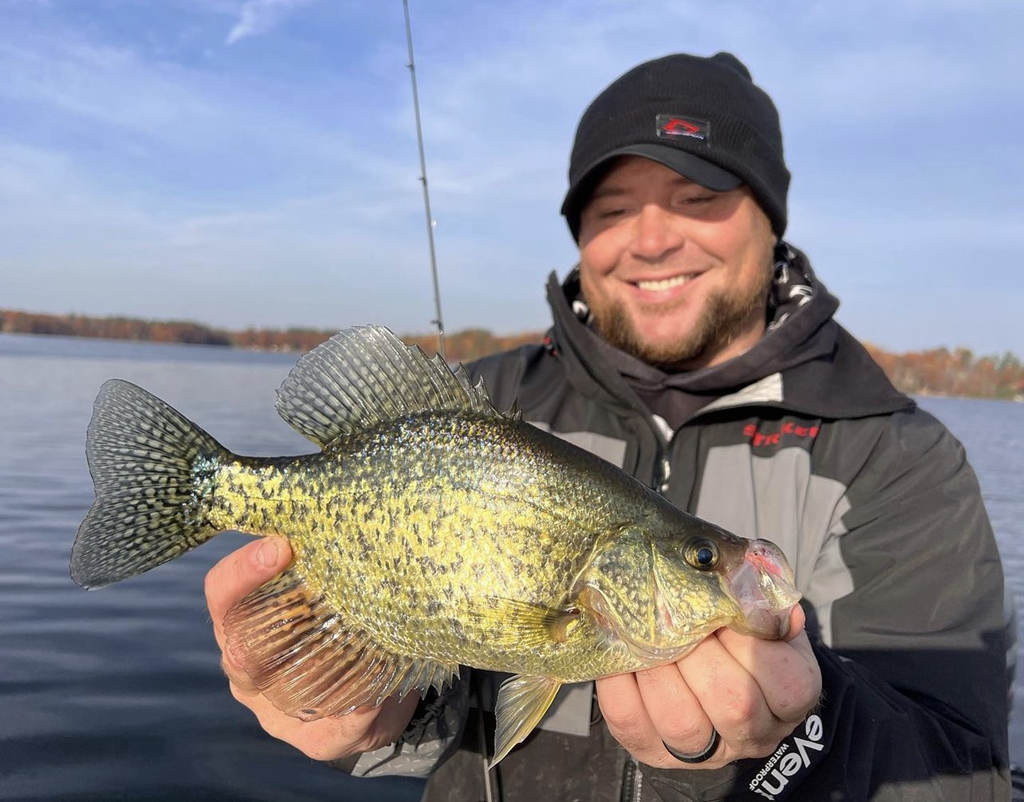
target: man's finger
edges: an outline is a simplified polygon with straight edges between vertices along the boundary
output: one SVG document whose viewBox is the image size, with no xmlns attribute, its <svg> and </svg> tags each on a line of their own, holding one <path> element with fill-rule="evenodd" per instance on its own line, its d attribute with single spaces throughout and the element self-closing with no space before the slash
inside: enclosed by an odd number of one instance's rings
<svg viewBox="0 0 1024 802">
<path fill-rule="evenodd" d="M 736 752 L 749 754 L 749 748 L 762 749 L 774 738 L 773 744 L 777 743 L 775 736 L 777 725 L 756 681 L 744 665 L 729 652 L 719 639 L 725 630 L 705 639 L 685 658 L 677 663 L 679 671 L 702 708 L 728 746 Z M 748 641 L 762 643 L 759 639 L 748 636 L 740 636 Z"/>
<path fill-rule="evenodd" d="M 820 670 L 806 634 L 802 632 L 790 641 L 760 641 L 725 630 L 719 633 L 719 641 L 735 660 L 749 672 L 756 682 L 773 716 L 783 722 L 799 722 L 817 704 L 821 686 Z"/>
<path fill-rule="evenodd" d="M 596 680 L 597 699 L 609 730 L 619 743 L 638 760 L 652 766 L 680 765 L 665 750 L 644 702 L 637 679 L 640 674 L 622 674 Z M 665 670 L 663 666 L 648 671 L 656 673 Z M 674 666 L 668 666 L 675 672 Z"/>
<path fill-rule="evenodd" d="M 598 703 L 605 721 L 615 737 L 628 750 L 634 753 L 646 747 L 654 733 L 654 727 L 644 707 L 642 698 L 634 674 L 620 674 L 596 680 L 596 686 Z"/>
<path fill-rule="evenodd" d="M 804 632 L 806 623 L 806 615 L 800 604 L 795 604 L 791 610 L 787 635 L 783 639 L 786 641 L 791 641 L 799 635 Z"/>
<path fill-rule="evenodd" d="M 233 664 L 228 660 L 226 656 L 222 656 L 220 664 L 223 672 L 227 677 L 231 686 L 248 695 L 259 694 L 259 688 L 245 672 L 237 670 Z"/>
<path fill-rule="evenodd" d="M 291 550 L 286 540 L 278 537 L 266 537 L 247 545 L 225 556 L 207 573 L 204 588 L 218 644 L 224 648 L 221 626 L 224 616 L 231 607 L 245 596 L 282 571 L 291 560 Z"/>
<path fill-rule="evenodd" d="M 705 748 L 712 736 L 713 726 L 694 694 L 687 685 L 677 665 L 671 664 L 639 672 L 635 675 L 646 710 L 655 728 L 658 739 L 682 754 L 697 754 Z"/>
</svg>

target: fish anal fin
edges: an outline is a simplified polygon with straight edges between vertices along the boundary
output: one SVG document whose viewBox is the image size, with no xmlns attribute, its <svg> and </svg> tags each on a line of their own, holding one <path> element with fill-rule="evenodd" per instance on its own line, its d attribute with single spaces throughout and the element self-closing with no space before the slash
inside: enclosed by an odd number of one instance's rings
<svg viewBox="0 0 1024 802">
<path fill-rule="evenodd" d="M 495 710 L 496 718 L 495 755 L 487 768 L 492 768 L 504 758 L 510 750 L 526 738 L 541 720 L 553 701 L 562 683 L 552 677 L 516 675 L 504 680 L 499 689 Z"/>
<path fill-rule="evenodd" d="M 276 707 L 287 714 L 307 721 L 347 713 L 363 705 L 377 705 L 390 695 L 403 696 L 413 691 L 424 692 L 431 687 L 441 690 L 457 672 L 457 666 L 418 657 L 397 654 L 377 644 L 367 632 L 347 624 L 342 617 L 327 607 L 322 599 L 312 594 L 292 567 L 249 594 L 228 611 L 223 623 L 226 647 L 233 661 L 249 675 L 255 685 Z"/>
<path fill-rule="evenodd" d="M 565 641 L 579 620 L 580 610 L 575 607 L 556 608 L 500 597 L 487 597 L 477 601 L 471 608 L 470 617 L 485 632 L 489 642 L 500 645 L 528 648 L 551 643 L 561 643 Z"/>
</svg>

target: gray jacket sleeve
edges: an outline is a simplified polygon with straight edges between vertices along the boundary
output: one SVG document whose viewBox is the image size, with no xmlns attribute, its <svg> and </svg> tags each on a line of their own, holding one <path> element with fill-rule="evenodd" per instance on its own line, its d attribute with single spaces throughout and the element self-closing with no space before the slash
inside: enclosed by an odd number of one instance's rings
<svg viewBox="0 0 1024 802">
<path fill-rule="evenodd" d="M 847 487 L 845 510 L 835 529 L 841 560 L 852 580 L 852 589 L 829 602 L 825 642 L 814 643 L 825 685 L 821 706 L 769 757 L 738 762 L 720 771 L 650 771 L 650 780 L 664 800 L 687 799 L 999 800 L 1009 798 L 1004 594 L 1000 559 L 975 477 L 958 442 L 932 417 L 918 410 L 891 416 L 880 428 L 857 421 L 836 421 L 817 449 L 830 449 L 828 462 Z M 822 561 L 822 569 L 835 570 L 834 561 Z"/>
</svg>

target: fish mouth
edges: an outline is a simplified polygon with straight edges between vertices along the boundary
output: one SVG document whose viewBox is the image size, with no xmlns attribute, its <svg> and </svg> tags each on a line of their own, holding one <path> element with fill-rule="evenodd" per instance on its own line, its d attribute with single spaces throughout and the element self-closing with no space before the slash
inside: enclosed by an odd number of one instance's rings
<svg viewBox="0 0 1024 802">
<path fill-rule="evenodd" d="M 739 607 L 743 618 L 736 624 L 736 628 L 765 639 L 784 639 L 789 633 L 790 612 L 793 606 L 798 603 L 802 595 L 796 588 L 793 572 L 780 549 L 768 540 L 753 540 L 748 545 L 741 563 L 726 574 L 727 591 Z"/>
</svg>

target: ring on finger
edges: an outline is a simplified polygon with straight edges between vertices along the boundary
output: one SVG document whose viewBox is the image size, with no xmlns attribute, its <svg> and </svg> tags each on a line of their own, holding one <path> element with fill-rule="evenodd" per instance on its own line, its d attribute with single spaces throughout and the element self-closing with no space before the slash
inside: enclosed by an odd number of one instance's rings
<svg viewBox="0 0 1024 802">
<path fill-rule="evenodd" d="M 721 739 L 717 730 L 713 726 L 710 740 L 707 746 L 699 752 L 694 754 L 688 754 L 682 753 L 674 749 L 663 740 L 662 742 L 665 749 L 675 758 L 683 763 L 694 764 L 705 762 L 712 756 L 717 749 Z"/>
</svg>

